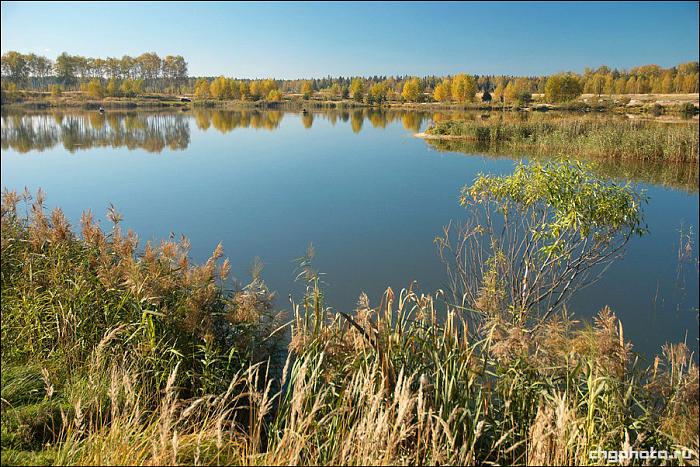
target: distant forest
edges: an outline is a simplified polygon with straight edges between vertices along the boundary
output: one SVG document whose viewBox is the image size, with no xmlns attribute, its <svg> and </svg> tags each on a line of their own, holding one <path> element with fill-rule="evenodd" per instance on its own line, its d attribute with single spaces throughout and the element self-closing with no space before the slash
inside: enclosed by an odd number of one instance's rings
<svg viewBox="0 0 700 467">
<path fill-rule="evenodd" d="M 536 76 L 475 75 L 463 73 L 451 76 L 353 76 L 287 80 L 270 78 L 266 79 L 246 79 L 222 77 L 189 77 L 187 61 L 180 55 L 161 57 L 153 51 L 136 56 L 94 58 L 62 53 L 55 61 L 43 56 L 10 51 L 1 56 L 2 91 L 30 90 L 35 91 L 50 91 L 55 96 L 64 91 L 82 91 L 92 97 L 131 97 L 147 93 L 190 94 L 202 99 L 260 100 L 279 100 L 286 96 L 297 96 L 302 98 L 349 99 L 373 103 L 388 101 L 421 102 L 472 102 L 480 92 L 482 98 L 503 101 L 526 101 L 534 94 L 544 94 L 553 101 L 567 101 L 583 93 L 601 95 L 608 94 L 697 93 L 699 88 L 697 60 L 666 68 L 655 65 L 643 65 L 626 70 L 601 66 L 595 69 L 586 68 L 582 74 L 570 73 Z"/>
</svg>

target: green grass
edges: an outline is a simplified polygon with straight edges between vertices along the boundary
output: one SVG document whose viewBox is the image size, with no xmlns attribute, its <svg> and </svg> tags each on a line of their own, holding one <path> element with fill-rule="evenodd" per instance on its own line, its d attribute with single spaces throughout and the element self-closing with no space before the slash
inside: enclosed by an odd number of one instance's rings
<svg viewBox="0 0 700 467">
<path fill-rule="evenodd" d="M 697 193 L 700 188 L 699 175 L 699 165 L 692 163 L 653 161 L 625 160 L 622 164 L 614 159 L 596 158 L 578 155 L 575 159 L 583 160 L 589 164 L 593 170 L 607 177 L 622 181 L 628 180 L 664 186 L 682 190 L 692 193 Z M 538 160 L 545 160 L 560 157 L 556 154 L 542 153 L 534 154 L 525 148 L 512 149 L 507 145 L 496 145 L 484 144 L 465 139 L 427 139 L 426 142 L 432 147 L 441 152 L 459 152 L 470 155 L 477 154 L 495 158 L 500 158 Z"/>
<path fill-rule="evenodd" d="M 617 120 L 578 118 L 562 118 L 545 120 L 505 121 L 499 119 L 475 120 L 451 120 L 439 122 L 425 132 L 430 135 L 462 138 L 490 148 L 507 149 L 517 151 L 526 151 L 531 154 L 580 156 L 621 161 L 645 161 L 649 162 L 698 163 L 698 124 L 663 124 L 638 120 Z"/>
</svg>

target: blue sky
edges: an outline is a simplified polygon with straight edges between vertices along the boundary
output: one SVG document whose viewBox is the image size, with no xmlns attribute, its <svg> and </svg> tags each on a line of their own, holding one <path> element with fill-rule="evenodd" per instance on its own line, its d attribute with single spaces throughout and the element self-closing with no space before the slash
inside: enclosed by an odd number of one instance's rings
<svg viewBox="0 0 700 467">
<path fill-rule="evenodd" d="M 243 78 L 269 77 L 297 78 L 345 75 L 440 75 L 457 73 L 537 75 L 563 71 L 578 71 L 603 64 L 620 68 L 652 63 L 667 66 L 698 59 L 698 2 L 544 3 L 433 3 L 411 2 L 326 3 L 262 3 L 142 2 L 136 3 L 2 2 L 1 51 L 36 52 L 53 58 L 62 52 L 103 57 L 154 51 L 161 55 L 182 54 L 189 64 L 190 75 L 221 75 Z"/>
</svg>

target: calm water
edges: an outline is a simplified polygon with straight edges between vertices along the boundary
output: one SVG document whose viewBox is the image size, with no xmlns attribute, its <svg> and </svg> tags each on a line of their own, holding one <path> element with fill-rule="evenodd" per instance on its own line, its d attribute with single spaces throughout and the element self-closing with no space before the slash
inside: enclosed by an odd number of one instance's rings
<svg viewBox="0 0 700 467">
<path fill-rule="evenodd" d="M 279 294 L 278 307 L 286 307 L 288 294 L 301 295 L 302 285 L 294 282 L 295 258 L 304 254 L 310 242 L 316 249 L 315 266 L 325 274 L 328 303 L 336 308 L 350 310 L 363 290 L 376 305 L 387 285 L 397 290 L 416 280 L 424 292 L 444 287 L 445 274 L 432 241 L 447 222 L 465 216 L 457 201 L 459 190 L 480 172 L 508 173 L 515 163 L 512 159 L 466 154 L 449 147 L 437 148 L 411 136 L 435 116 L 411 112 L 395 113 L 365 111 L 302 114 L 277 111 L 255 112 L 206 111 L 171 113 L 11 113 L 2 115 L 2 188 L 46 190 L 48 207 L 61 206 L 74 225 L 78 225 L 81 212 L 88 208 L 100 215 L 111 202 L 125 215 L 124 225 L 138 233 L 141 240 L 166 238 L 173 233 L 191 238 L 193 259 L 203 261 L 221 240 L 238 279 L 245 280 L 256 256 L 264 263 L 263 278 Z M 641 353 L 656 352 L 664 342 L 686 340 L 693 350 L 698 348 L 698 259 L 696 246 L 698 226 L 697 172 L 656 176 L 655 167 L 640 167 L 624 171 L 651 197 L 645 212 L 650 235 L 633 239 L 623 260 L 617 262 L 600 282 L 584 290 L 572 300 L 570 308 L 579 318 L 588 318 L 607 304 L 622 318 L 626 334 Z M 690 232 L 693 246 L 689 259 L 679 260 L 680 231 Z M 664 179 L 668 186 L 647 182 Z"/>
</svg>

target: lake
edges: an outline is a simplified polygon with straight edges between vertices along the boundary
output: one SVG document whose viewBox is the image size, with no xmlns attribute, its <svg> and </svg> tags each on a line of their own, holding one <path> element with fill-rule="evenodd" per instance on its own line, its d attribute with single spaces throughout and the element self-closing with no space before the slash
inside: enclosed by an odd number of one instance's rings
<svg viewBox="0 0 700 467">
<path fill-rule="evenodd" d="M 474 154 L 457 145 L 433 144 L 412 136 L 433 120 L 455 116 L 404 111 L 362 110 L 313 112 L 192 110 L 155 112 L 129 111 L 2 112 L 2 188 L 21 190 L 26 186 L 34 192 L 40 187 L 47 193 L 47 207 L 60 206 L 74 226 L 78 226 L 82 210 L 91 209 L 107 228 L 109 224 L 104 214 L 111 202 L 125 215 L 124 226 L 133 229 L 144 241 L 184 235 L 191 239 L 193 260 L 203 261 L 221 241 L 237 278 L 245 282 L 257 257 L 264 265 L 262 276 L 271 289 L 278 291 L 277 308 L 289 308 L 288 294 L 300 299 L 304 285 L 294 281 L 297 258 L 312 244 L 316 252 L 315 267 L 325 275 L 327 303 L 340 311 L 351 310 L 363 290 L 375 306 L 388 285 L 397 291 L 416 280 L 420 290 L 427 293 L 445 287 L 445 272 L 432 241 L 449 221 L 464 219 L 465 213 L 458 203 L 459 190 L 482 172 L 502 174 L 511 171 L 518 159 Z M 676 168 L 644 166 L 617 167 L 613 164 L 606 169 L 613 176 L 627 178 L 651 198 L 644 211 L 650 234 L 631 240 L 624 257 L 610 268 L 602 280 L 576 294 L 568 307 L 580 320 L 589 318 L 608 304 L 624 323 L 625 334 L 642 354 L 655 354 L 666 341 L 686 341 L 693 350 L 698 349 L 698 192 L 697 167 Z"/>
</svg>

